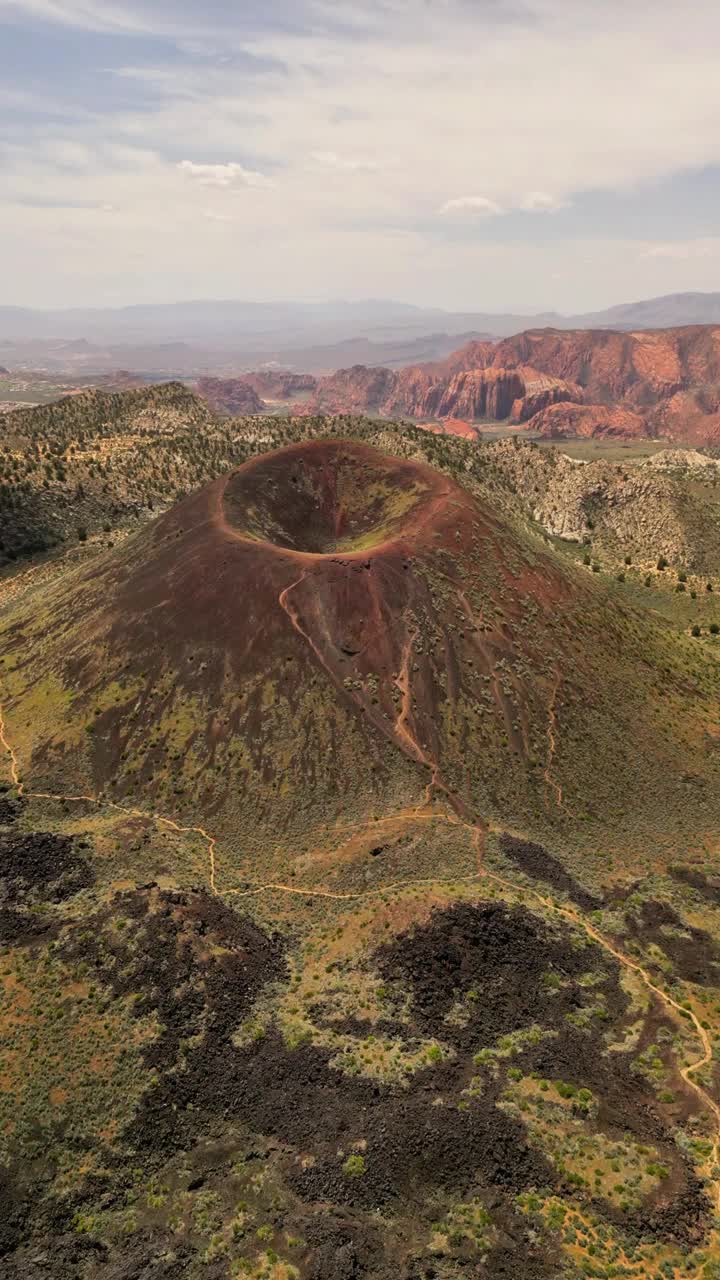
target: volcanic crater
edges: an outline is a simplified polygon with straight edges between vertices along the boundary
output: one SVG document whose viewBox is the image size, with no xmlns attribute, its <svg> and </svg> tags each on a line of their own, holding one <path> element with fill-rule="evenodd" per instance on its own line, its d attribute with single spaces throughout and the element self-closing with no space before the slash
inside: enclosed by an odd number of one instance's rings
<svg viewBox="0 0 720 1280">
<path fill-rule="evenodd" d="M 224 525 L 238 536 L 274 548 L 314 556 L 374 552 L 404 536 L 414 538 L 422 527 L 431 521 L 450 490 L 447 482 L 439 473 L 405 460 L 385 457 L 357 443 L 321 441 L 286 448 L 253 460 L 227 476 L 221 500 Z"/>
</svg>

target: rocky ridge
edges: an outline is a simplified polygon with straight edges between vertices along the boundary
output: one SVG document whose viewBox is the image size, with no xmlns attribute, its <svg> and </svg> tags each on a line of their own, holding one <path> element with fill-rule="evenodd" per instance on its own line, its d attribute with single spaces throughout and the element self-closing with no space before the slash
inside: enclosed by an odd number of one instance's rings
<svg viewBox="0 0 720 1280">
<path fill-rule="evenodd" d="M 608 330 L 534 330 L 497 342 L 473 340 L 444 360 L 395 370 L 358 364 L 321 378 L 280 371 L 261 372 L 236 379 L 214 380 L 207 397 L 215 409 L 226 412 L 260 412 L 256 398 L 286 401 L 297 414 L 371 412 L 381 416 L 439 420 L 506 421 L 546 437 L 585 436 L 660 437 L 701 446 L 720 442 L 720 326 L 695 326 L 659 331 L 616 332 Z"/>
<path fill-rule="evenodd" d="M 593 549 L 617 561 L 630 554 L 634 560 L 655 564 L 661 556 L 672 566 L 700 574 L 717 572 L 720 561 L 720 464 L 701 455 L 675 450 L 663 451 L 637 464 L 620 465 L 603 461 L 580 463 L 561 453 L 518 444 L 515 440 L 502 440 L 486 446 L 484 453 L 511 501 L 551 536 L 575 543 L 592 542 Z M 691 488 L 687 483 L 689 476 L 696 482 Z"/>
</svg>

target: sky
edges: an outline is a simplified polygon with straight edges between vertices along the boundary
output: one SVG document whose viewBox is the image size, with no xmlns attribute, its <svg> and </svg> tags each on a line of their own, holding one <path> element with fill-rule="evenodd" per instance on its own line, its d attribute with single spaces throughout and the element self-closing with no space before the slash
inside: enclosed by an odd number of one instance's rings
<svg viewBox="0 0 720 1280">
<path fill-rule="evenodd" d="M 0 0 L 0 303 L 24 306 L 109 306 L 190 299 L 305 300 L 387 298 L 450 309 L 582 311 L 674 291 L 720 289 L 720 5 L 709 0 Z"/>
</svg>

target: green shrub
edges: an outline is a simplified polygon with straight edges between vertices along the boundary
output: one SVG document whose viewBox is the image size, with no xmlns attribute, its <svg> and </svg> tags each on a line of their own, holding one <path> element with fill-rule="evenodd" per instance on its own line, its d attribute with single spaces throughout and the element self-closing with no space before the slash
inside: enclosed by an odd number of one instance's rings
<svg viewBox="0 0 720 1280">
<path fill-rule="evenodd" d="M 344 1172 L 348 1177 L 357 1178 L 364 1176 L 366 1172 L 366 1163 L 364 1157 L 359 1154 L 351 1154 L 346 1160 L 342 1167 Z"/>
<path fill-rule="evenodd" d="M 577 1094 L 577 1090 L 574 1085 L 562 1081 L 558 1081 L 555 1086 L 556 1090 L 561 1097 L 565 1099 L 574 1098 Z"/>
</svg>

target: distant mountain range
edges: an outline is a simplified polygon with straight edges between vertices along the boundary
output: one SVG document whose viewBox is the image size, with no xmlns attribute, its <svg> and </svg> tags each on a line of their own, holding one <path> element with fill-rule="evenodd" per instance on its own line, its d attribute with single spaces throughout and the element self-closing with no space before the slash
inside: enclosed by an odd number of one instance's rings
<svg viewBox="0 0 720 1280">
<path fill-rule="evenodd" d="M 571 316 L 550 312 L 535 314 L 446 311 L 387 301 L 304 303 L 253 303 L 237 301 L 204 301 L 108 308 L 43 311 L 0 306 L 0 362 L 16 368 L 34 367 L 56 371 L 98 373 L 120 366 L 150 374 L 236 373 L 268 363 L 320 374 L 358 362 L 396 367 L 444 357 L 459 345 L 458 340 L 500 338 L 533 328 L 609 328 L 625 330 L 720 322 L 720 293 L 683 293 L 615 306 L 606 310 Z"/>
</svg>

